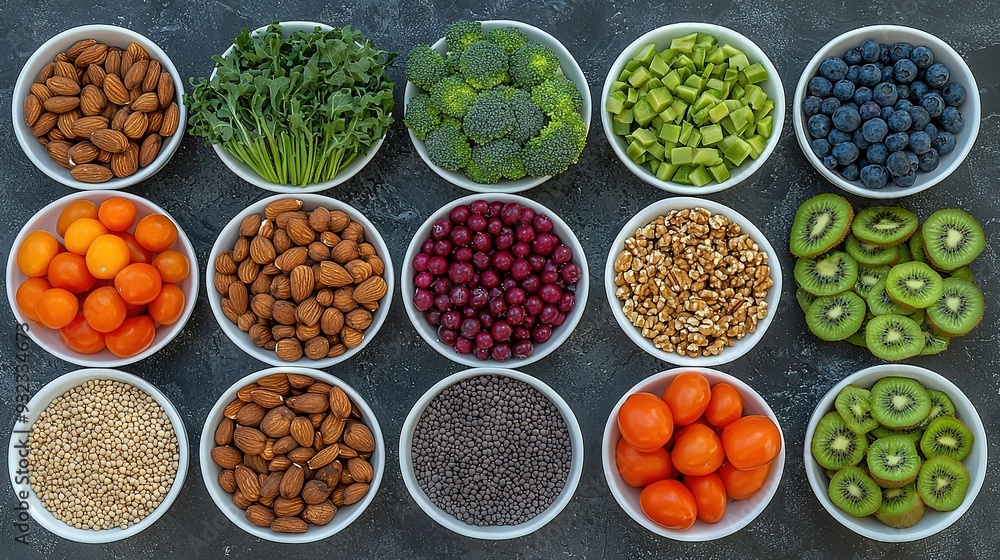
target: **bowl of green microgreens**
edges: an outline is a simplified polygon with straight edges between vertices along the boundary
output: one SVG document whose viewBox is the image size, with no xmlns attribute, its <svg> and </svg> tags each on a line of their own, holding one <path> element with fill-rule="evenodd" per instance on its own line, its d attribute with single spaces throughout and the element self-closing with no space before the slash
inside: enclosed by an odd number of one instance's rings
<svg viewBox="0 0 1000 560">
<path fill-rule="evenodd" d="M 392 121 L 394 83 L 388 76 L 397 54 L 378 49 L 357 30 L 347 26 L 336 28 L 314 22 L 275 22 L 250 32 L 245 27 L 225 54 L 213 56 L 216 66 L 208 79 L 192 80 L 194 90 L 184 99 L 189 109 L 189 133 L 206 139 L 229 169 L 246 181 L 265 190 L 282 193 L 321 192 L 349 180 L 374 158 Z"/>
</svg>

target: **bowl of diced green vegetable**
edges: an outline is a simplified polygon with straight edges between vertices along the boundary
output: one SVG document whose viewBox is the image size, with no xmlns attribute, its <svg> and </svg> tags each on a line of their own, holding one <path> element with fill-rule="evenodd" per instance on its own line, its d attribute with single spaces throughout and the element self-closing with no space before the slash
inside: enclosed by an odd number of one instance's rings
<svg viewBox="0 0 1000 560">
<path fill-rule="evenodd" d="M 740 183 L 759 170 L 777 145 L 784 119 L 785 103 L 783 88 L 777 71 L 767 56 L 753 41 L 731 29 L 705 23 L 677 23 L 655 29 L 638 38 L 623 51 L 609 71 L 602 93 L 602 124 L 612 148 L 628 169 L 645 182 L 669 192 L 696 196 L 720 191 Z"/>
<path fill-rule="evenodd" d="M 388 75 L 396 54 L 378 49 L 357 30 L 348 26 L 337 28 L 311 21 L 278 22 L 250 31 L 245 28 L 223 55 L 214 57 L 217 65 L 208 79 L 201 79 L 184 99 L 190 110 L 190 134 L 207 138 L 223 163 L 243 180 L 268 191 L 290 194 L 326 191 L 352 178 L 376 156 L 392 120 L 394 83 Z"/>
</svg>

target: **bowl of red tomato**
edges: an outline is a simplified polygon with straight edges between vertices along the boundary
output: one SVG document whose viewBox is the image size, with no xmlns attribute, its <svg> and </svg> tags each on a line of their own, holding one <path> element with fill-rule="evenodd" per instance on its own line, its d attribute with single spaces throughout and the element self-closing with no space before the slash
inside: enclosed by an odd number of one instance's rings
<svg viewBox="0 0 1000 560">
<path fill-rule="evenodd" d="M 783 472 L 785 453 L 783 433 L 775 415 L 765 400 L 747 384 L 732 375 L 709 368 L 687 367 L 667 370 L 644 379 L 625 393 L 612 410 L 604 431 L 602 461 L 607 483 L 618 504 L 636 522 L 656 534 L 680 541 L 706 541 L 721 538 L 736 532 L 749 524 L 765 509 L 775 494 Z"/>
<path fill-rule="evenodd" d="M 13 313 L 22 330 L 39 346 L 60 359 L 86 367 L 118 367 L 144 359 L 168 344 L 183 328 L 193 312 L 198 292 L 198 265 L 193 245 L 171 216 L 158 205 L 131 193 L 108 191 L 85 191 L 62 197 L 43 208 L 24 224 L 9 252 L 6 273 L 7 294 Z"/>
</svg>

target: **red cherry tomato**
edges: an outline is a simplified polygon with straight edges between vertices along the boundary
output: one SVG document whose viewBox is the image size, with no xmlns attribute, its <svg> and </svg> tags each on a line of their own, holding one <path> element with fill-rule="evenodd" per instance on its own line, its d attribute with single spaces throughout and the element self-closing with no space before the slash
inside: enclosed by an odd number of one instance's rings
<svg viewBox="0 0 1000 560">
<path fill-rule="evenodd" d="M 641 488 L 659 480 L 670 478 L 672 470 L 669 454 L 665 449 L 661 448 L 649 453 L 639 451 L 630 445 L 622 438 L 618 443 L 616 449 L 616 464 L 622 479 L 631 486 Z"/>
<path fill-rule="evenodd" d="M 679 425 L 684 426 L 691 424 L 703 414 L 709 403 L 711 392 L 708 380 L 702 374 L 691 372 L 687 372 L 677 375 L 663 393 L 663 399 L 669 406 L 673 414 L 674 422 Z"/>
<path fill-rule="evenodd" d="M 105 347 L 105 338 L 104 334 L 97 331 L 92 328 L 81 312 L 73 321 L 59 330 L 61 336 L 65 344 L 72 350 L 78 353 L 85 354 L 94 354 L 102 351 Z"/>
<path fill-rule="evenodd" d="M 702 522 L 713 524 L 722 520 L 725 515 L 728 500 L 725 486 L 717 473 L 711 473 L 703 476 L 684 476 L 683 483 L 692 493 L 697 507 L 697 516 Z"/>
<path fill-rule="evenodd" d="M 127 265 L 115 278 L 115 286 L 119 293 L 126 302 L 133 305 L 144 305 L 154 300 L 161 290 L 162 282 L 160 274 L 152 265 L 141 263 Z"/>
<path fill-rule="evenodd" d="M 770 463 L 753 469 L 741 470 L 728 463 L 720 468 L 717 472 L 726 490 L 726 493 L 730 499 L 745 499 L 754 495 L 763 485 L 767 479 L 771 467 Z"/>
<path fill-rule="evenodd" d="M 619 409 L 617 422 L 622 436 L 630 445 L 640 451 L 652 452 L 666 444 L 672 435 L 674 423 L 670 409 L 664 401 L 651 393 L 640 392 L 630 395 Z"/>
<path fill-rule="evenodd" d="M 741 417 L 743 410 L 743 401 L 738 391 L 730 385 L 723 383 L 718 383 L 712 388 L 710 401 L 705 413 L 705 418 L 713 425 L 720 428 L 723 428 Z"/>
<path fill-rule="evenodd" d="M 674 446 L 671 452 L 671 457 L 674 467 L 684 475 L 700 476 L 712 473 L 720 467 L 725 459 L 722 441 L 712 428 L 702 424 L 694 423 L 678 432 Z"/>
<path fill-rule="evenodd" d="M 105 340 L 108 350 L 118 357 L 128 357 L 133 356 L 147 349 L 155 338 L 155 324 L 153 319 L 146 314 L 135 317 L 126 318 L 119 328 L 105 335 Z"/>
<path fill-rule="evenodd" d="M 736 468 L 746 470 L 766 465 L 776 458 L 781 448 L 781 435 L 775 423 L 768 416 L 756 415 L 749 415 L 739 419 L 724 428 L 722 434 L 722 441 L 728 461 Z"/>
<path fill-rule="evenodd" d="M 651 521 L 669 529 L 684 530 L 692 526 L 697 518 L 697 510 L 694 496 L 680 481 L 668 479 L 655 482 L 646 487 L 640 494 L 640 506 L 643 512 Z"/>
</svg>

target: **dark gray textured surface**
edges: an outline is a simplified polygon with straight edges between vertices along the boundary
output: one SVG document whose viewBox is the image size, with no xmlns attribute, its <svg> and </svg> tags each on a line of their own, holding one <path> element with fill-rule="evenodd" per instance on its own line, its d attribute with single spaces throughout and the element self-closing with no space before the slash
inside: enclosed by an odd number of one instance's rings
<svg viewBox="0 0 1000 560">
<path fill-rule="evenodd" d="M 593 286 L 585 317 L 567 343 L 553 355 L 523 370 L 554 386 L 574 409 L 584 430 L 586 457 L 583 479 L 574 499 L 559 517 L 534 535 L 507 542 L 481 542 L 457 536 L 434 524 L 410 499 L 400 479 L 396 447 L 401 424 L 414 401 L 440 377 L 464 368 L 443 359 L 420 339 L 407 321 L 397 292 L 389 318 L 375 340 L 354 359 L 331 370 L 364 394 L 379 417 L 390 452 L 382 487 L 368 511 L 345 532 L 312 545 L 282 545 L 254 539 L 230 523 L 214 505 L 203 486 L 196 450 L 204 419 L 216 399 L 234 380 L 263 367 L 234 346 L 219 329 L 209 309 L 205 288 L 188 327 L 165 351 L 124 369 L 157 384 L 181 410 L 192 442 L 192 467 L 177 502 L 152 528 L 134 538 L 107 545 L 79 545 L 56 537 L 32 523 L 29 546 L 14 542 L 15 501 L 8 485 L 0 501 L 3 558 L 276 557 L 438 558 L 563 557 L 610 558 L 696 557 L 865 558 L 876 556 L 950 558 L 993 557 L 1000 528 L 999 468 L 992 461 L 984 489 L 969 512 L 954 526 L 934 537 L 910 544 L 887 544 L 863 539 L 834 522 L 811 493 L 804 475 L 802 457 L 804 428 L 815 404 L 830 387 L 852 371 L 879 363 L 871 354 L 847 344 L 822 343 L 808 334 L 793 297 L 789 272 L 775 322 L 756 350 L 721 368 L 748 382 L 769 401 L 782 423 L 789 451 L 783 481 L 772 503 L 756 521 L 738 534 L 711 543 L 687 544 L 657 537 L 632 522 L 610 496 L 600 465 L 600 440 L 607 414 L 623 392 L 644 377 L 669 367 L 637 349 L 616 326 L 603 294 L 602 275 L 609 244 L 623 223 L 642 207 L 666 195 L 634 178 L 616 159 L 600 129 L 597 97 L 616 54 L 636 37 L 662 24 L 692 20 L 719 23 L 746 34 L 771 56 L 790 96 L 802 67 L 824 42 L 863 23 L 895 23 L 919 27 L 937 34 L 965 57 L 977 77 L 983 100 L 983 122 L 978 142 L 964 165 L 943 184 L 900 202 L 925 217 L 937 208 L 955 206 L 970 210 L 981 222 L 990 241 L 973 268 L 989 302 L 982 325 L 942 355 L 910 361 L 942 373 L 961 387 L 976 405 L 991 438 L 989 455 L 997 457 L 1000 426 L 1000 366 L 996 333 L 1000 325 L 997 237 L 1000 233 L 998 118 L 1000 111 L 997 28 L 1000 23 L 1000 4 L 992 0 L 831 2 L 747 0 L 705 2 L 504 0 L 489 6 L 467 1 L 361 1 L 322 4 L 298 0 L 111 2 L 106 5 L 84 2 L 2 1 L 0 7 L 0 246 L 5 253 L 23 222 L 44 205 L 71 192 L 38 172 L 18 148 L 10 123 L 11 93 L 17 73 L 35 48 L 57 32 L 82 23 L 108 23 L 128 27 L 153 39 L 169 54 L 183 76 L 208 75 L 213 54 L 222 52 L 243 26 L 254 28 L 276 19 L 317 21 L 358 27 L 380 47 L 405 53 L 413 45 L 435 41 L 454 19 L 517 19 L 548 30 L 572 51 L 588 77 L 595 100 L 594 127 L 580 165 L 526 194 L 560 214 L 576 231 L 589 256 Z M 434 209 L 466 193 L 430 173 L 413 150 L 401 122 L 395 124 L 377 158 L 352 181 L 328 193 L 363 210 L 387 240 L 398 270 L 411 234 Z M 267 193 L 237 179 L 199 139 L 187 138 L 171 163 L 154 178 L 129 190 L 162 205 L 175 217 L 196 246 L 202 267 L 219 230 L 232 216 Z M 778 249 L 782 267 L 790 271 L 786 232 L 797 204 L 814 193 L 836 190 L 806 164 L 787 121 L 778 148 L 760 173 L 736 188 L 708 197 L 737 209 L 758 225 Z M 0 440 L 6 441 L 13 423 L 15 324 L 5 305 L 0 317 Z M 59 374 L 75 369 L 31 345 L 32 393 Z M 397 69 L 397 104 L 402 100 L 403 73 Z"/>
</svg>

